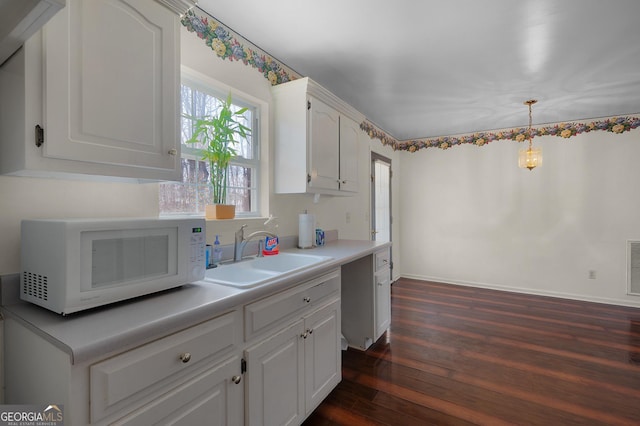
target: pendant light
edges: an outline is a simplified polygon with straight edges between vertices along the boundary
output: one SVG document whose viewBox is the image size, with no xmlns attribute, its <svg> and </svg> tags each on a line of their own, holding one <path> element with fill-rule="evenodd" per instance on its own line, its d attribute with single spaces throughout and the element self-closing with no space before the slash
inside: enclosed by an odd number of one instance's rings
<svg viewBox="0 0 640 426">
<path fill-rule="evenodd" d="M 528 106 L 529 112 L 529 124 L 526 135 L 529 141 L 528 148 L 523 148 L 519 151 L 518 164 L 520 168 L 525 168 L 532 170 L 536 167 L 541 166 L 543 160 L 541 148 L 533 148 L 532 143 L 533 136 L 531 132 L 532 122 L 532 106 L 538 101 L 534 99 L 529 99 L 523 103 Z"/>
</svg>

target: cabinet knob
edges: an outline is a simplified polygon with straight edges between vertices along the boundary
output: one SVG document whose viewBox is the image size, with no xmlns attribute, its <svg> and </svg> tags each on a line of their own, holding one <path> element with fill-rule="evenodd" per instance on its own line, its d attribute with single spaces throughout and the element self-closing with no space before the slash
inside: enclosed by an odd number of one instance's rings
<svg viewBox="0 0 640 426">
<path fill-rule="evenodd" d="M 303 301 L 306 303 L 310 303 L 311 302 L 311 298 L 309 297 L 304 297 Z"/>
<path fill-rule="evenodd" d="M 168 150 L 168 154 L 172 156 L 176 156 L 177 154 L 177 150 L 175 148 Z"/>
<path fill-rule="evenodd" d="M 301 338 L 306 339 L 308 337 L 309 333 L 310 332 L 306 331 L 299 337 L 303 337 Z"/>
<path fill-rule="evenodd" d="M 234 375 L 231 379 L 234 384 L 239 384 L 241 382 L 242 378 L 242 376 L 238 375 Z"/>
<path fill-rule="evenodd" d="M 184 363 L 188 363 L 191 359 L 191 354 L 187 352 L 180 354 L 179 359 Z"/>
</svg>

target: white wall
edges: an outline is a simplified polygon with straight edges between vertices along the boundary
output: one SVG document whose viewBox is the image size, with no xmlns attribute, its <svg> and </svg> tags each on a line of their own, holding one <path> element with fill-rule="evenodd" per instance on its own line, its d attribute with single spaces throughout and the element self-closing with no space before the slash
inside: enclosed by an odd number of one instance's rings
<svg viewBox="0 0 640 426">
<path fill-rule="evenodd" d="M 548 136 L 534 139 L 534 145 L 544 147 L 544 166 L 532 171 L 517 168 L 517 151 L 522 145 L 508 141 L 494 142 L 486 147 L 458 146 L 448 150 L 428 149 L 401 156 L 400 178 L 402 183 L 401 218 L 402 276 L 599 301 L 640 306 L 640 297 L 626 295 L 626 245 L 628 239 L 640 239 L 640 167 L 636 164 L 640 154 L 640 129 L 620 135 L 597 131 L 566 140 Z M 596 279 L 588 279 L 589 270 L 596 270 Z"/>
</svg>

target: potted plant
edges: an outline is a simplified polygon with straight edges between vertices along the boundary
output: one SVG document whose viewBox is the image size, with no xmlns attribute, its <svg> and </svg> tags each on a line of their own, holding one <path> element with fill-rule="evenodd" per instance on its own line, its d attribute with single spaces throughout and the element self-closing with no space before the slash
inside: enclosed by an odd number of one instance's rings
<svg viewBox="0 0 640 426">
<path fill-rule="evenodd" d="M 206 205 L 206 218 L 229 219 L 235 217 L 235 205 L 226 205 L 226 198 L 228 182 L 228 170 L 230 160 L 238 154 L 235 147 L 238 142 L 235 137 L 245 138 L 250 135 L 251 129 L 243 125 L 240 118 L 248 109 L 242 108 L 234 112 L 232 110 L 232 98 L 230 93 L 227 98 L 217 109 L 216 114 L 200 117 L 184 116 L 194 120 L 194 127 L 192 136 L 186 143 L 203 145 L 202 159 L 209 162 L 210 168 L 210 179 L 213 189 L 213 205 Z"/>
</svg>

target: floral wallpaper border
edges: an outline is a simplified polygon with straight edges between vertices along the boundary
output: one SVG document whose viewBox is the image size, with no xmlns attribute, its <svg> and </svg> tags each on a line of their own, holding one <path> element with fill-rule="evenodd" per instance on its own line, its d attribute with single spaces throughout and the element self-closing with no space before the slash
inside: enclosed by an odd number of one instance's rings
<svg viewBox="0 0 640 426">
<path fill-rule="evenodd" d="M 273 86 L 297 79 L 301 76 L 240 36 L 226 28 L 212 17 L 203 11 L 206 16 L 198 16 L 192 8 L 182 17 L 181 22 L 189 32 L 193 32 L 206 43 L 219 58 L 234 61 L 242 61 L 245 65 L 253 67 L 265 77 Z M 415 152 L 422 149 L 431 148 L 447 149 L 457 145 L 468 144 L 483 146 L 491 142 L 505 140 L 523 142 L 526 138 L 527 128 L 516 128 L 492 132 L 480 132 L 459 136 L 448 136 L 400 141 L 392 137 L 368 120 L 364 120 L 359 127 L 373 139 L 378 139 L 385 146 L 390 146 L 393 150 Z M 640 127 L 640 116 L 627 116 L 625 117 L 616 117 L 589 122 L 572 122 L 531 128 L 533 137 L 547 135 L 568 138 L 593 131 L 606 131 L 618 134 Z"/>
<path fill-rule="evenodd" d="M 522 142 L 526 140 L 527 128 L 517 128 L 491 132 L 480 132 L 459 136 L 450 136 L 402 141 L 397 141 L 368 121 L 364 121 L 359 127 L 372 138 L 379 139 L 383 145 L 390 146 L 395 150 L 413 152 L 427 148 L 434 148 L 447 149 L 457 145 L 468 144 L 473 144 L 477 146 L 483 146 L 493 141 L 508 140 Z M 594 131 L 606 131 L 617 134 L 623 133 L 640 127 L 640 116 L 627 116 L 625 117 L 614 117 L 585 123 L 581 122 L 561 123 L 553 125 L 538 127 L 532 127 L 531 131 L 532 137 L 548 135 L 567 138 Z"/>
<path fill-rule="evenodd" d="M 205 12 L 206 16 L 198 16 L 192 8 L 182 17 L 181 22 L 188 31 L 196 33 L 199 38 L 204 40 L 205 42 L 219 58 L 234 61 L 241 61 L 246 65 L 254 68 L 261 73 L 272 85 L 276 85 L 297 79 L 301 76 L 243 38 L 229 30 Z"/>
</svg>

